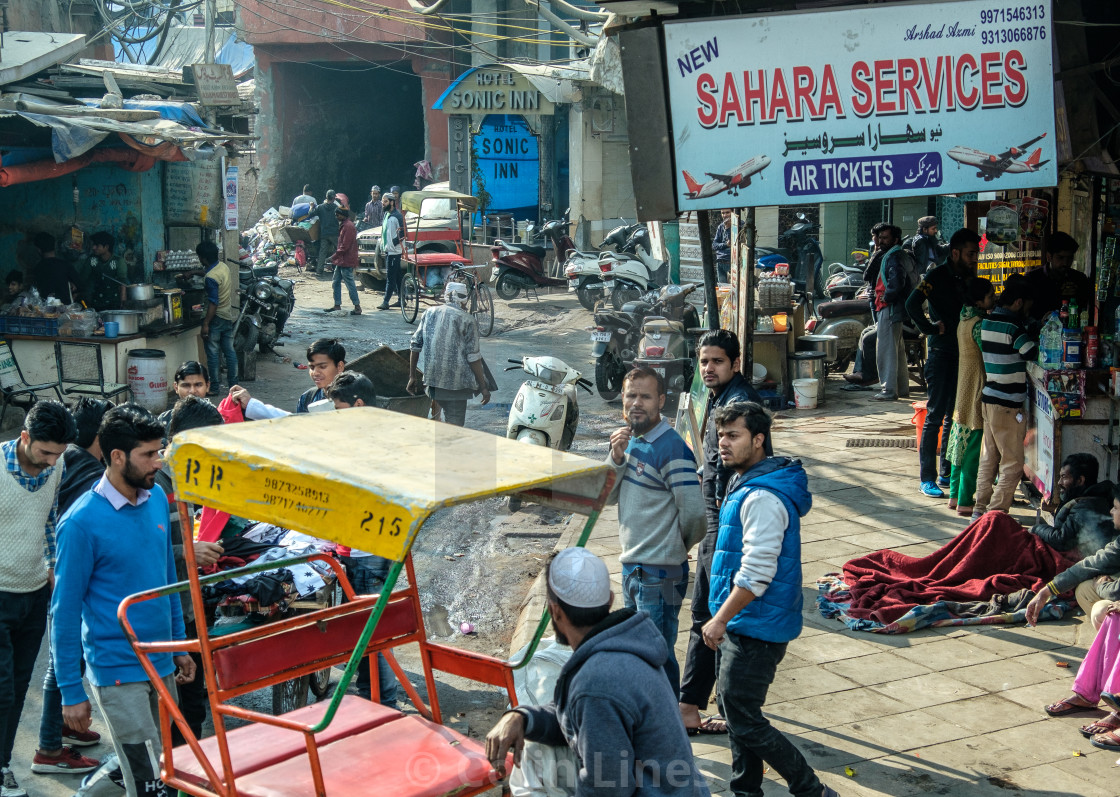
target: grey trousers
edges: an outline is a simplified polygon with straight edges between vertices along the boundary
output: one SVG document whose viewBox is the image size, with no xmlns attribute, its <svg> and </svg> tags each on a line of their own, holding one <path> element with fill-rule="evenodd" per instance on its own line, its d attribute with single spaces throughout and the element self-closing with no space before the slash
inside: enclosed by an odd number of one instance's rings
<svg viewBox="0 0 1120 797">
<path fill-rule="evenodd" d="M 160 794 L 163 787 L 159 769 L 159 759 L 162 746 L 159 732 L 157 692 L 148 681 L 100 687 L 90 685 L 93 698 L 102 714 L 112 737 L 128 797 L 145 797 Z M 173 673 L 163 679 L 173 698 L 178 694 Z"/>
<path fill-rule="evenodd" d="M 903 320 L 901 308 L 893 309 L 889 306 L 875 313 L 877 325 L 876 356 L 878 372 L 884 391 L 904 397 L 909 395 L 909 378 L 903 333 Z"/>
</svg>

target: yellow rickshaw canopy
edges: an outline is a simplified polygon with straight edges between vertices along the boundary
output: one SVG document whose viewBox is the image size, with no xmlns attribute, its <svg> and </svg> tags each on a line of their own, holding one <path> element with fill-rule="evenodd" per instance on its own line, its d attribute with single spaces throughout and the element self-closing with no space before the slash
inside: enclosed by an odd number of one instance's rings
<svg viewBox="0 0 1120 797">
<path fill-rule="evenodd" d="M 397 561 L 403 561 L 424 521 L 437 509 L 499 495 L 532 491 L 532 501 L 587 515 L 601 508 L 613 470 L 605 463 L 488 434 L 376 408 L 360 407 L 342 411 L 295 415 L 279 419 L 196 429 L 177 434 L 168 453 L 178 498 L 249 519 L 266 521 Z"/>
<path fill-rule="evenodd" d="M 471 195 L 449 190 L 422 190 L 402 192 L 401 205 L 404 210 L 416 214 L 420 214 L 423 202 L 428 199 L 455 199 L 463 209 L 473 212 L 477 206 L 478 202 L 477 198 Z"/>
</svg>

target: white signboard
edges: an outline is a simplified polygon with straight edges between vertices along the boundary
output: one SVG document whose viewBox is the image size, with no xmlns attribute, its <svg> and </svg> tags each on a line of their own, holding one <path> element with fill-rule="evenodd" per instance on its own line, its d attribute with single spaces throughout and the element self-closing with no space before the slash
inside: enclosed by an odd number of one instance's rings
<svg viewBox="0 0 1120 797">
<path fill-rule="evenodd" d="M 853 200 L 1056 186 L 1051 17 L 1050 1 L 1014 6 L 990 0 L 962 0 L 955 2 L 880 5 L 866 8 L 666 23 L 664 27 L 679 209 L 687 210 Z"/>
</svg>

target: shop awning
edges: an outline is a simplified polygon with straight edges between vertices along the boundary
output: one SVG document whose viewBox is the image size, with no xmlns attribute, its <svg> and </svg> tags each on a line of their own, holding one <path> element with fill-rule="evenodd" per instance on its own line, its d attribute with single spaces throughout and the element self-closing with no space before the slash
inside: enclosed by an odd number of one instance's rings
<svg viewBox="0 0 1120 797">
<path fill-rule="evenodd" d="M 590 71 L 585 60 L 561 66 L 549 65 L 532 66 L 514 63 L 499 62 L 473 67 L 458 76 L 433 105 L 433 109 L 441 109 L 445 98 L 449 95 L 474 72 L 498 67 L 522 74 L 548 101 L 555 103 L 577 103 L 582 97 L 579 83 L 590 82 Z"/>
</svg>

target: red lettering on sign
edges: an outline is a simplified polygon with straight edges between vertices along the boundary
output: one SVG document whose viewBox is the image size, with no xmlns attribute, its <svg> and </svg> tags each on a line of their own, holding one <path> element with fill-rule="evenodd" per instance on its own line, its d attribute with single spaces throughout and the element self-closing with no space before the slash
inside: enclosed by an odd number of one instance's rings
<svg viewBox="0 0 1120 797">
<path fill-rule="evenodd" d="M 1025 103 L 1028 95 L 1028 86 L 1022 71 L 1026 66 L 1026 62 L 1021 52 L 1017 50 L 1011 50 L 1006 53 L 1004 60 L 1004 70 L 1006 78 L 1004 93 L 1008 106 L 1017 107 Z"/>
<path fill-rule="evenodd" d="M 870 76 L 870 69 L 867 63 L 863 61 L 858 61 L 852 66 L 851 81 L 854 93 L 853 100 L 853 110 L 859 117 L 865 117 L 871 114 L 874 108 L 874 103 L 872 99 L 871 90 L 868 80 Z"/>
<path fill-rule="evenodd" d="M 714 79 L 710 74 L 702 73 L 697 77 L 697 96 L 700 102 L 698 113 L 699 122 L 705 128 L 712 128 L 715 124 L 717 107 L 715 98 L 712 93 L 716 87 Z"/>
</svg>

